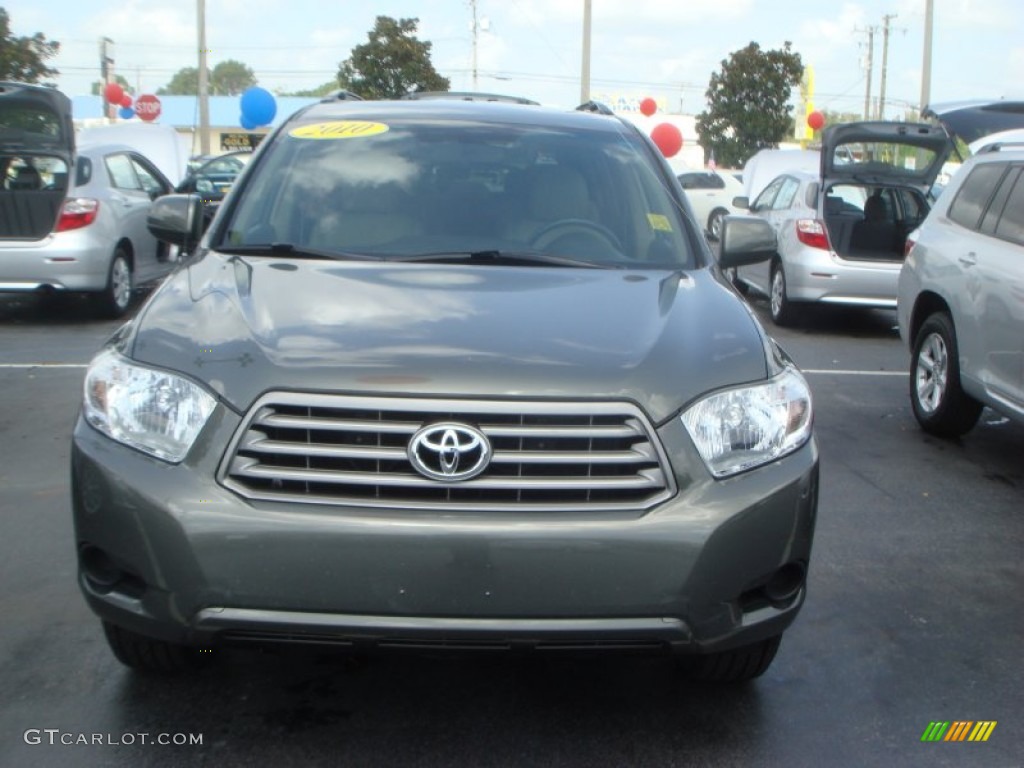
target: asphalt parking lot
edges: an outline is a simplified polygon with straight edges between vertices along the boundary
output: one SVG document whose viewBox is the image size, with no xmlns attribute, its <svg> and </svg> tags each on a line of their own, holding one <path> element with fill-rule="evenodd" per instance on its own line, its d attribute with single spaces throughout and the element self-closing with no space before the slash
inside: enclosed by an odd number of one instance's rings
<svg viewBox="0 0 1024 768">
<path fill-rule="evenodd" d="M 80 305 L 0 298 L 0 539 L 3 543 L 0 646 L 0 766 L 272 765 L 419 766 L 1024 766 L 1024 697 L 1020 692 L 1024 622 L 1021 606 L 1024 533 L 1024 428 L 986 411 L 978 428 L 961 441 L 938 441 L 919 432 L 907 402 L 906 351 L 896 336 L 894 312 L 817 312 L 800 328 L 773 332 L 808 375 L 816 400 L 816 430 L 821 454 L 822 493 L 807 603 L 766 675 L 749 686 L 716 688 L 684 683 L 664 658 L 379 657 L 355 659 L 322 653 L 227 652 L 194 678 L 168 680 L 135 676 L 115 662 L 76 587 L 68 491 L 68 447 L 86 361 L 118 323 L 80 319 Z M 936 721 L 996 722 L 987 742 L 922 742 L 923 733 Z"/>
</svg>

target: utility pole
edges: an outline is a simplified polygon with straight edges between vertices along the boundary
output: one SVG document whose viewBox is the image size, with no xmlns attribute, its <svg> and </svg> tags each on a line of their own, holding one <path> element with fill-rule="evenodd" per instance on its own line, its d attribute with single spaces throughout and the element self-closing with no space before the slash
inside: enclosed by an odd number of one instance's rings
<svg viewBox="0 0 1024 768">
<path fill-rule="evenodd" d="M 887 62 L 890 28 L 890 21 L 896 17 L 896 14 L 887 14 L 883 16 L 883 47 L 880 86 L 879 105 L 878 119 L 885 120 L 886 94 L 887 72 Z"/>
<path fill-rule="evenodd" d="M 108 46 L 113 44 L 114 41 L 106 37 L 100 37 L 100 54 L 101 84 L 100 93 L 104 107 L 104 115 L 109 119 L 113 120 L 115 116 L 114 111 L 116 107 L 108 103 L 105 91 L 107 85 L 114 81 L 114 59 L 109 55 Z"/>
<path fill-rule="evenodd" d="M 207 53 L 205 23 L 205 0 L 197 0 L 198 26 L 199 67 L 198 72 L 199 129 L 200 135 L 200 155 L 210 155 L 209 119 L 208 86 L 207 77 Z"/>
<path fill-rule="evenodd" d="M 590 99 L 590 57 L 591 35 L 591 0 L 584 0 L 584 13 L 582 55 L 581 78 L 581 103 L 587 103 Z"/>
<path fill-rule="evenodd" d="M 873 75 L 873 50 L 875 27 L 867 27 L 868 43 L 868 48 L 866 62 L 867 75 L 866 80 L 866 89 L 863 114 L 863 120 L 871 120 L 871 90 Z"/>
<path fill-rule="evenodd" d="M 471 10 L 472 18 L 472 91 L 478 91 L 478 26 L 476 0 L 469 0 Z"/>
<path fill-rule="evenodd" d="M 932 47 L 933 15 L 934 5 L 933 0 L 926 0 L 923 62 L 922 67 L 921 94 L 919 111 L 923 112 L 930 102 L 930 90 L 932 59 Z"/>
</svg>

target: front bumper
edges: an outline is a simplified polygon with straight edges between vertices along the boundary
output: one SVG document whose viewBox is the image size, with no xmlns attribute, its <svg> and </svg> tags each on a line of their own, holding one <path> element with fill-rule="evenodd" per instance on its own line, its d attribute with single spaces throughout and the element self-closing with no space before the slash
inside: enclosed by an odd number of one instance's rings
<svg viewBox="0 0 1024 768">
<path fill-rule="evenodd" d="M 659 648 L 692 653 L 723 650 L 779 634 L 793 621 L 802 603 L 817 506 L 817 451 L 813 440 L 786 459 L 725 481 L 711 480 L 677 418 L 658 431 L 672 462 L 679 493 L 650 511 L 590 513 L 447 513 L 242 500 L 215 481 L 219 461 L 240 419 L 220 406 L 184 463 L 172 466 L 110 441 L 80 419 L 73 436 L 72 481 L 80 585 L 90 606 L 101 618 L 148 636 L 195 645 L 237 640 L 330 643 L 352 646 L 563 649 L 580 648 Z"/>
</svg>

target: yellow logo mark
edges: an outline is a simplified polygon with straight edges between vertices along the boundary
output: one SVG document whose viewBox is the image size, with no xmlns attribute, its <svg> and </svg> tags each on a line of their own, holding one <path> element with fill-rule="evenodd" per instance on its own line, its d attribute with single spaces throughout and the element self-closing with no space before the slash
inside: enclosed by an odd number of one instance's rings
<svg viewBox="0 0 1024 768">
<path fill-rule="evenodd" d="M 368 137 L 381 134 L 389 131 L 389 126 L 382 123 L 367 121 L 333 121 L 321 123 L 305 125 L 293 129 L 288 133 L 292 137 L 301 139 L 330 140 Z"/>
</svg>

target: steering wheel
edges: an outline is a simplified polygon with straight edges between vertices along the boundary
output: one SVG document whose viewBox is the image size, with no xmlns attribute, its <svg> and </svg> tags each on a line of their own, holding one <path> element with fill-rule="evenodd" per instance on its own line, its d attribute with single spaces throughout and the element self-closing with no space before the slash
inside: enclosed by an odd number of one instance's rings
<svg viewBox="0 0 1024 768">
<path fill-rule="evenodd" d="M 544 227 L 534 235 L 531 241 L 531 246 L 539 250 L 550 246 L 562 238 L 581 235 L 598 243 L 607 251 L 607 246 L 611 246 L 615 252 L 614 256 L 621 256 L 623 252 L 622 246 L 615 234 L 605 227 L 595 222 L 584 219 L 564 219 L 553 222 Z"/>
</svg>

